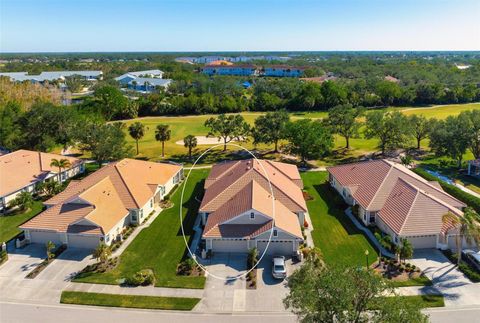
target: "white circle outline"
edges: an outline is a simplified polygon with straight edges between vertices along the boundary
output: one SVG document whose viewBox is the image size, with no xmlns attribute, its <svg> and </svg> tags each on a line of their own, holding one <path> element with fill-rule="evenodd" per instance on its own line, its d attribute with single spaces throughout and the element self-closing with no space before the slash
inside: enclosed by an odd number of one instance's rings
<svg viewBox="0 0 480 323">
<path fill-rule="evenodd" d="M 273 235 L 275 224 L 275 198 L 273 193 L 273 189 L 269 178 L 268 173 L 263 165 L 257 157 L 249 150 L 242 146 L 236 144 L 230 143 L 224 144 L 217 144 L 210 147 L 201 154 L 195 161 L 191 167 L 184 181 L 180 200 L 179 210 L 179 214 L 182 233 L 183 238 L 188 251 L 191 257 L 203 271 L 208 274 L 208 275 L 220 280 L 228 282 L 228 281 L 235 280 L 240 278 L 245 277 L 258 265 L 265 255 L 270 245 Z M 198 262 L 195 255 L 191 250 L 189 246 L 184 232 L 183 221 L 183 216 L 182 212 L 183 206 L 183 201 L 184 191 L 190 175 L 192 171 L 197 163 L 205 154 L 209 152 L 213 149 L 220 146 L 224 146 L 224 145 L 237 147 L 242 149 L 248 152 L 261 166 L 264 173 L 267 179 L 271 194 L 272 198 L 273 216 L 272 221 L 272 226 L 270 230 L 270 234 L 267 245 L 265 249 L 260 257 L 253 267 L 245 272 L 233 277 L 220 277 L 213 274 L 208 271 L 205 266 L 204 266 Z M 198 217 L 198 211 L 197 214 Z"/>
</svg>

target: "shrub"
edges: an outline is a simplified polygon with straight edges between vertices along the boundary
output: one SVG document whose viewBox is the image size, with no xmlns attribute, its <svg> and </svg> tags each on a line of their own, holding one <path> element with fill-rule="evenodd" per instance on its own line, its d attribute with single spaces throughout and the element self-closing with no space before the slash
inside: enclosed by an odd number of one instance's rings
<svg viewBox="0 0 480 323">
<path fill-rule="evenodd" d="M 308 228 L 309 225 L 306 219 L 304 219 L 304 228 Z"/>
<path fill-rule="evenodd" d="M 438 181 L 443 189 L 448 193 L 463 202 L 475 209 L 477 213 L 480 213 L 480 199 L 474 196 L 463 191 L 457 187 L 453 185 L 440 181 L 434 176 L 430 174 L 421 168 L 417 168 L 413 170 L 419 175 L 430 181 Z"/>
<path fill-rule="evenodd" d="M 127 285 L 134 286 L 145 286 L 152 285 L 154 282 L 154 275 L 152 270 L 148 269 L 144 269 L 136 273 L 132 276 L 127 278 L 125 282 L 126 282 Z"/>
</svg>

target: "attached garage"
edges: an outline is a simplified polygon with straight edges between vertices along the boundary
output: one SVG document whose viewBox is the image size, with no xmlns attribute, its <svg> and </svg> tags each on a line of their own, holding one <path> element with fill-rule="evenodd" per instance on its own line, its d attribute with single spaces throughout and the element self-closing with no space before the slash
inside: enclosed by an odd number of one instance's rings
<svg viewBox="0 0 480 323">
<path fill-rule="evenodd" d="M 95 249 L 98 245 L 100 242 L 100 238 L 99 236 L 89 235 L 69 234 L 68 237 L 68 247 L 74 248 Z"/>
<path fill-rule="evenodd" d="M 417 249 L 436 248 L 437 239 L 437 235 L 427 235 L 423 236 L 416 236 L 406 237 L 412 244 L 414 248 L 415 249 Z"/>
<path fill-rule="evenodd" d="M 62 244 L 62 242 L 60 234 L 56 232 L 48 231 L 30 230 L 30 242 L 33 243 L 45 244 L 50 241 L 51 241 L 56 245 L 58 246 Z"/>
<path fill-rule="evenodd" d="M 265 249 L 267 250 L 265 254 L 268 255 L 280 255 L 289 256 L 293 254 L 294 250 L 294 240 L 272 240 L 269 245 L 267 240 L 257 241 L 257 248 L 260 256 L 262 255 Z"/>
<path fill-rule="evenodd" d="M 235 239 L 215 239 L 217 240 L 212 240 L 212 248 L 213 252 L 221 252 L 242 253 L 247 253 L 248 251 L 248 242 L 247 240 Z"/>
</svg>

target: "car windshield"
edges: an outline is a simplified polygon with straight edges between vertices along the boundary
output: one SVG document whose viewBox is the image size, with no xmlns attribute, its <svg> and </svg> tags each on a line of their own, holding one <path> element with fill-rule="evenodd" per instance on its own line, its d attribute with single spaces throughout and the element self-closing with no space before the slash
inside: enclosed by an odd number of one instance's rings
<svg viewBox="0 0 480 323">
<path fill-rule="evenodd" d="M 274 267 L 274 271 L 279 272 L 283 272 L 284 270 L 284 266 L 280 265 L 275 265 Z"/>
</svg>

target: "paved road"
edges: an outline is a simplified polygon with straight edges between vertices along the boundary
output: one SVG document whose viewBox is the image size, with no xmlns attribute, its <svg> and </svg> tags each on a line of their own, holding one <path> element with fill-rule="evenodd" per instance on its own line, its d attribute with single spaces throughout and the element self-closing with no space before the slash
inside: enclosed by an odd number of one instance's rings
<svg viewBox="0 0 480 323">
<path fill-rule="evenodd" d="M 480 321 L 480 306 L 473 307 L 469 307 L 447 308 L 438 308 L 426 310 L 425 313 L 429 315 L 431 323 L 453 323 L 451 322 L 460 323 L 471 323 Z"/>
<path fill-rule="evenodd" d="M 162 322 L 189 323 L 194 322 L 198 323 L 219 322 L 240 323 L 238 322 L 283 323 L 292 323 L 296 321 L 293 315 L 285 313 L 239 314 L 205 314 L 189 312 L 183 312 L 144 310 L 127 309 L 66 305 L 42 305 L 23 303 L 5 303 L 0 302 L 0 323 L 21 323 L 25 322 L 46 323 L 54 322 L 71 323 L 94 322 L 104 322 L 129 323 L 133 322 L 152 323 Z"/>
</svg>

